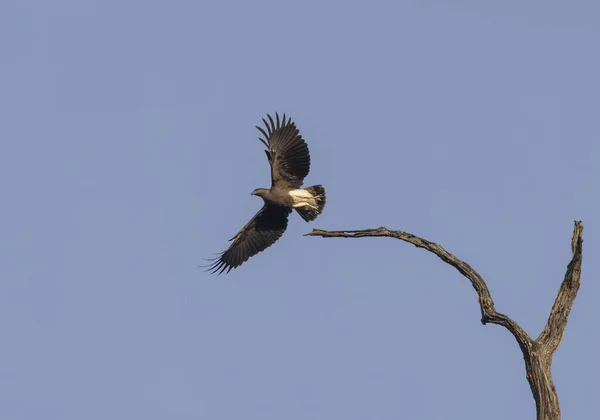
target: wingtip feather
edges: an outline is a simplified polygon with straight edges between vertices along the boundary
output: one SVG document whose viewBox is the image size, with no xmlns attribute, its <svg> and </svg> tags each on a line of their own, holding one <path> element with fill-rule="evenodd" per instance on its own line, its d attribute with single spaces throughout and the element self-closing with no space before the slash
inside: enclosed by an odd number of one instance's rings
<svg viewBox="0 0 600 420">
<path fill-rule="evenodd" d="M 273 119 L 270 114 L 267 114 L 267 116 L 271 124 L 271 133 L 275 131 L 275 125 Z"/>
</svg>

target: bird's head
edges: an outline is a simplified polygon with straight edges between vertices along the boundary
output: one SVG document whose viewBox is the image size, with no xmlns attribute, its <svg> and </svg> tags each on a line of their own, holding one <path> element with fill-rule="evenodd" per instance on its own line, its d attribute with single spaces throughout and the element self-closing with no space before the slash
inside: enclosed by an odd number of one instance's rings
<svg viewBox="0 0 600 420">
<path fill-rule="evenodd" d="M 257 188 L 250 194 L 253 195 L 263 197 L 265 197 L 268 192 L 268 190 L 263 188 Z"/>
</svg>

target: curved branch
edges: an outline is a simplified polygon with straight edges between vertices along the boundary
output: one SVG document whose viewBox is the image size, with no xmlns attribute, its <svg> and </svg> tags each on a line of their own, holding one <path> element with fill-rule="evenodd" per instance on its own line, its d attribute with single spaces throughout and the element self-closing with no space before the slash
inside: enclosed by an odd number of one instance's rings
<svg viewBox="0 0 600 420">
<path fill-rule="evenodd" d="M 516 322 L 506 315 L 496 311 L 492 297 L 484 280 L 471 266 L 444 249 L 442 246 L 406 232 L 390 230 L 384 227 L 375 229 L 332 231 L 316 229 L 304 236 L 318 236 L 326 238 L 338 237 L 345 238 L 378 237 L 391 237 L 410 243 L 419 248 L 425 249 L 455 268 L 470 281 L 477 294 L 481 310 L 481 322 L 501 325 L 508 329 L 518 342 L 524 357 L 527 378 L 535 400 L 538 420 L 559 420 L 561 416 L 559 402 L 551 375 L 552 356 L 561 342 L 571 309 L 580 286 L 580 281 L 582 257 L 583 227 L 580 221 L 576 221 L 572 238 L 572 257 L 546 325 L 538 338 L 534 342 L 529 336 Z"/>
<path fill-rule="evenodd" d="M 375 229 L 331 231 L 316 229 L 303 236 L 319 236 L 325 238 L 339 237 L 344 238 L 377 237 L 389 237 L 398 239 L 410 243 L 416 247 L 425 249 L 435 254 L 441 259 L 455 268 L 464 276 L 469 279 L 477 294 L 482 316 L 481 321 L 484 325 L 488 323 L 500 325 L 508 329 L 517 341 L 524 355 L 528 354 L 531 347 L 532 341 L 528 334 L 513 320 L 508 316 L 496 311 L 492 297 L 488 288 L 482 277 L 468 264 L 447 251 L 442 246 L 409 233 L 401 231 L 391 230 L 384 227 Z"/>
</svg>

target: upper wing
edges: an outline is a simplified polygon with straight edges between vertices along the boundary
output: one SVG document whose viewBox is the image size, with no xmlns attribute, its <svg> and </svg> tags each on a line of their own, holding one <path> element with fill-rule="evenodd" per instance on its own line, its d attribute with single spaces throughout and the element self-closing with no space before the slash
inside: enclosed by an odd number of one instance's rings
<svg viewBox="0 0 600 420">
<path fill-rule="evenodd" d="M 293 188 L 298 188 L 302 185 L 304 178 L 308 175 L 310 167 L 310 157 L 308 148 L 306 144 L 295 125 L 290 119 L 286 120 L 285 113 L 281 122 L 276 112 L 276 122 L 274 122 L 271 116 L 267 115 L 269 122 L 262 118 L 266 126 L 266 131 L 260 127 L 256 127 L 263 135 L 265 139 L 259 138 L 268 149 L 266 152 L 272 169 L 272 186 L 282 183 Z"/>
<path fill-rule="evenodd" d="M 229 248 L 220 255 L 209 267 L 209 271 L 222 273 L 226 270 L 227 274 L 232 269 L 238 267 L 250 258 L 275 243 L 282 235 L 287 227 L 289 214 L 292 210 L 289 208 L 281 206 L 265 204 L 231 241 L 233 241 Z"/>
</svg>

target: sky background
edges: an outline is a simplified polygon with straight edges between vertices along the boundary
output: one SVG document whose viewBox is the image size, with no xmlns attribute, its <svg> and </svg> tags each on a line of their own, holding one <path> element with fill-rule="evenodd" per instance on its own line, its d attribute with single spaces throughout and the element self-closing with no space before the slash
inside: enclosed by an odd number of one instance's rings
<svg viewBox="0 0 600 420">
<path fill-rule="evenodd" d="M 0 2 L 0 192 L 0 419 L 258 419 L 262 420 L 469 419 L 532 419 L 536 410 L 515 338 L 499 326 L 482 326 L 475 292 L 465 278 L 431 254 L 394 239 L 324 239 L 301 236 L 313 229 L 387 228 L 408 231 L 438 243 L 473 266 L 486 279 L 498 310 L 511 316 L 534 338 L 542 330 L 571 256 L 570 241 L 575 218 L 585 223 L 582 285 L 552 369 L 565 419 L 599 418 L 600 337 L 598 333 L 600 194 L 600 4 L 596 1 L 398 1 L 394 2 L 302 1 L 5 1 Z M 228 246 L 228 241 L 263 204 L 249 192 L 270 185 L 268 164 L 255 125 L 275 111 L 288 113 L 310 146 L 312 166 L 305 185 L 324 184 L 328 206 L 315 223 L 307 224 L 294 214 L 281 241 L 227 276 L 209 276 L 197 267 Z"/>
</svg>

